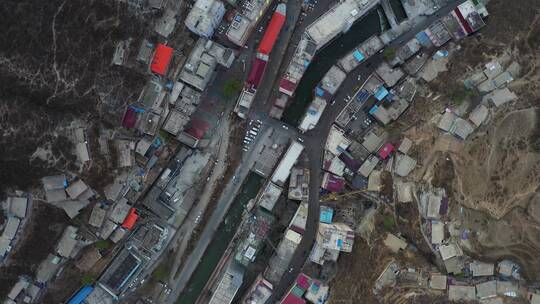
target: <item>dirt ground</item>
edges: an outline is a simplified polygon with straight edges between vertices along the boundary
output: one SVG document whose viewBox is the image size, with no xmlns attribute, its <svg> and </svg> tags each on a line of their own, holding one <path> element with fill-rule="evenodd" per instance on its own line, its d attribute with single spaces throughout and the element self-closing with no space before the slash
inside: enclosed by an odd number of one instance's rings
<svg viewBox="0 0 540 304">
<path fill-rule="evenodd" d="M 410 155 L 418 161 L 418 167 L 408 178 L 415 181 L 427 179 L 432 185 L 445 188 L 450 197 L 452 216 L 464 227 L 471 231 L 467 253 L 476 258 L 492 261 L 508 258 L 519 262 L 527 279 L 540 280 L 540 258 L 536 253 L 540 252 L 540 139 L 540 61 L 536 56 L 540 42 L 540 1 L 527 0 L 514 4 L 501 0 L 490 0 L 487 7 L 490 14 L 483 29 L 479 33 L 460 42 L 459 49 L 451 53 L 446 70 L 430 83 L 419 82 L 419 90 L 411 107 L 392 127 L 414 141 Z M 459 107 L 467 113 L 482 99 L 476 91 L 470 94 L 458 94 L 464 80 L 492 59 L 503 55 L 508 62 L 517 61 L 522 69 L 509 86 L 518 96 L 517 100 L 498 109 L 492 109 L 487 121 L 464 142 L 449 135 L 443 135 L 436 127 L 434 117 L 448 106 L 455 108 Z M 446 297 L 417 294 L 412 291 L 402 290 L 401 296 L 391 292 L 378 299 L 371 292 L 374 282 L 392 255 L 377 240 L 370 245 L 357 236 L 352 253 L 341 255 L 338 264 L 338 272 L 332 283 L 332 294 L 331 303 L 448 303 Z M 419 254 L 415 256 L 431 264 L 430 252 L 419 230 L 416 204 L 400 204 L 395 211 L 396 227 L 389 230 L 401 233 L 410 242 L 417 244 Z M 414 295 L 412 299 L 407 299 L 406 293 Z"/>
<path fill-rule="evenodd" d="M 401 232 L 408 242 L 420 247 L 422 246 L 421 236 L 408 234 L 418 222 L 411 221 L 407 223 L 401 218 L 396 225 L 386 224 L 388 216 L 392 216 L 390 211 L 380 209 L 375 216 L 375 230 L 370 237 L 369 243 L 360 237 L 356 237 L 352 253 L 341 253 L 337 265 L 337 271 L 330 283 L 332 287 L 329 303 L 333 304 L 352 303 L 393 303 L 447 303 L 438 301 L 439 296 L 427 294 L 413 290 L 408 290 L 397 288 L 385 288 L 377 296 L 373 291 L 374 283 L 385 268 L 392 260 L 397 261 L 401 266 L 405 265 L 419 269 L 432 269 L 430 252 L 423 252 L 425 248 L 414 251 L 408 250 L 395 254 L 386 247 L 383 242 L 388 232 L 395 233 Z M 416 218 L 418 213 L 409 212 L 411 218 Z M 400 213 L 405 217 L 407 212 L 403 211 Z"/>
<path fill-rule="evenodd" d="M 510 7 L 507 1 L 493 0 L 488 3 L 489 16 L 486 27 L 478 34 L 460 43 L 461 50 L 452 53 L 447 70 L 427 86 L 428 91 L 420 91 L 411 109 L 400 122 L 406 133 L 416 143 L 411 155 L 419 160 L 420 169 L 410 175 L 416 180 L 427 175 L 432 185 L 445 188 L 451 199 L 451 204 L 464 207 L 463 215 L 455 214 L 462 226 L 471 230 L 471 255 L 481 258 L 493 260 L 508 258 L 520 262 L 527 278 L 539 280 L 540 259 L 531 253 L 540 252 L 538 233 L 540 229 L 540 150 L 538 146 L 540 135 L 540 82 L 539 71 L 540 61 L 536 56 L 540 40 L 538 31 L 540 16 L 540 1 L 525 1 Z M 464 80 L 493 58 L 502 58 L 504 62 L 518 62 L 521 67 L 520 73 L 513 75 L 516 80 L 508 87 L 518 95 L 518 99 L 497 109 L 492 108 L 487 121 L 466 140 L 461 142 L 451 137 L 442 135 L 434 127 L 430 119 L 447 105 L 457 108 L 462 104 L 468 112 L 478 102 L 479 96 L 467 96 L 456 103 L 451 99 Z"/>
<path fill-rule="evenodd" d="M 460 203 L 475 209 L 487 211 L 492 217 L 500 218 L 513 208 L 517 206 L 525 208 L 531 201 L 540 187 L 540 154 L 531 147 L 529 139 L 535 130 L 540 119 L 537 114 L 537 110 L 528 108 L 507 113 L 494 125 L 489 125 L 484 132 L 479 132 L 465 142 L 464 152 L 454 158 L 456 165 L 458 195 L 464 199 Z"/>
</svg>

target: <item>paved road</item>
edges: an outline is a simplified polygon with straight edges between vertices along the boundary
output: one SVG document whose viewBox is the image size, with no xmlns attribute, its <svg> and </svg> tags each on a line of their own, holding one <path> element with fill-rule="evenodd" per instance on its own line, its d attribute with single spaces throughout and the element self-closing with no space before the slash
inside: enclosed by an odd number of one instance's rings
<svg viewBox="0 0 540 304">
<path fill-rule="evenodd" d="M 261 102 L 253 102 L 252 111 L 260 111 L 269 108 L 266 104 L 271 104 L 273 101 L 270 95 L 277 87 L 276 84 L 278 73 L 288 47 L 301 11 L 301 7 L 302 1 L 288 1 L 287 6 L 286 19 L 278 39 L 275 44 L 270 54 L 268 63 L 260 85 L 257 91 L 255 99 Z"/>
<path fill-rule="evenodd" d="M 338 92 L 336 94 L 336 105 L 327 107 L 315 129 L 307 132 L 304 136 L 307 155 L 308 153 L 310 174 L 308 219 L 305 232 L 302 241 L 297 249 L 289 266 L 294 271 L 285 273 L 280 282 L 276 287 L 272 296 L 266 303 L 274 303 L 278 301 L 290 287 L 297 276 L 308 257 L 311 249 L 315 241 L 318 224 L 319 214 L 319 193 L 321 182 L 322 169 L 321 168 L 324 147 L 331 127 L 333 123 L 341 111 L 346 105 L 343 101 L 347 95 L 352 95 L 353 89 L 359 85 L 358 79 L 366 79 L 373 71 L 376 66 L 382 62 L 383 58 L 381 54 L 377 54 L 369 59 L 362 65 L 354 71 L 350 73 Z M 430 16 L 415 26 L 408 32 L 402 35 L 389 45 L 389 47 L 398 47 L 404 44 L 415 36 L 415 34 L 424 29 L 436 20 L 452 11 L 456 6 L 466 1 L 464 0 L 457 0 L 438 10 L 434 15 Z"/>
<path fill-rule="evenodd" d="M 176 255 L 169 278 L 169 284 L 174 286 L 176 282 L 177 272 L 188 244 L 192 241 L 193 233 L 199 222 L 206 212 L 211 212 L 207 208 L 218 182 L 219 182 L 225 172 L 227 160 L 227 153 L 229 138 L 227 135 L 229 131 L 229 120 L 224 117 L 219 128 L 218 127 L 217 133 L 213 138 L 209 148 L 213 150 L 214 154 L 211 158 L 215 158 L 215 164 L 210 174 L 200 197 L 189 212 L 180 229 L 176 232 L 174 240 L 175 254 Z"/>
<path fill-rule="evenodd" d="M 200 260 L 218 228 L 225 216 L 230 206 L 233 202 L 241 186 L 241 182 L 246 178 L 258 157 L 255 149 L 250 149 L 248 153 L 244 154 L 234 174 L 235 177 L 226 185 L 211 217 L 207 223 L 196 246 L 185 262 L 181 273 L 175 285 L 170 287 L 174 289 L 167 299 L 165 303 L 173 303 L 177 300 L 181 293 L 187 285 Z M 268 135 L 272 128 L 267 124 L 262 124 L 260 133 L 252 144 L 256 147 L 261 142 L 263 137 Z"/>
<path fill-rule="evenodd" d="M 319 211 L 319 194 L 322 172 L 321 165 L 325 142 L 332 124 L 345 105 L 342 100 L 357 87 L 359 77 L 365 79 L 382 60 L 382 55 L 376 55 L 369 59 L 366 63 L 350 74 L 336 95 L 336 105 L 327 107 L 316 128 L 302 136 L 309 160 L 309 167 L 311 176 L 309 188 L 310 194 L 307 225 L 305 234 L 293 257 L 290 267 L 293 271 L 285 274 L 276 288 L 272 298 L 266 303 L 272 303 L 281 298 L 285 291 L 289 288 L 304 264 L 314 243 L 318 225 Z M 291 125 L 286 129 L 282 128 L 283 123 L 269 118 L 261 112 L 255 113 L 251 112 L 250 117 L 263 120 L 260 134 L 253 143 L 253 148 L 243 155 L 241 162 L 235 172 L 235 179 L 228 182 L 218 203 L 216 208 L 202 234 L 198 244 L 186 261 L 185 266 L 176 285 L 172 286 L 174 290 L 164 303 L 174 303 L 178 298 L 181 292 L 185 288 L 199 261 L 233 201 L 241 185 L 240 181 L 245 179 L 258 156 L 257 151 L 264 133 L 269 132 L 273 128 L 293 139 L 300 137 L 297 131 Z M 438 11 L 438 13 L 428 18 L 390 44 L 391 47 L 398 47 L 413 37 L 419 31 L 443 15 L 451 11 L 456 5 L 466 0 L 458 0 Z M 262 109 L 268 101 L 257 97 L 254 109 Z M 271 88 L 267 88 L 268 92 L 271 92 Z"/>
</svg>

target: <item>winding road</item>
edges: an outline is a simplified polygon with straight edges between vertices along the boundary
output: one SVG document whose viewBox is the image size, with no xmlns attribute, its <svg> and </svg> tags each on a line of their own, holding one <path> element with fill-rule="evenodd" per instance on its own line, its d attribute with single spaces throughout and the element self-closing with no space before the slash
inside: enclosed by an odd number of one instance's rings
<svg viewBox="0 0 540 304">
<path fill-rule="evenodd" d="M 321 167 L 325 143 L 331 127 L 333 123 L 346 104 L 343 100 L 357 87 L 358 83 L 366 79 L 383 59 L 382 54 L 375 54 L 354 71 L 350 73 L 335 96 L 336 104 L 326 108 L 317 126 L 312 130 L 301 136 L 304 141 L 305 150 L 308 156 L 310 173 L 308 218 L 304 235 L 295 253 L 289 266 L 293 270 L 284 274 L 280 282 L 275 288 L 272 296 L 266 303 L 276 303 L 290 287 L 307 259 L 315 241 L 319 216 L 319 192 L 321 183 L 322 171 Z M 262 142 L 261 138 L 273 129 L 295 140 L 300 136 L 294 127 L 282 128 L 284 123 L 268 117 L 265 113 L 253 111 L 248 115 L 252 119 L 258 119 L 263 122 L 259 136 L 255 140 L 251 149 L 244 155 L 235 172 L 235 177 L 225 185 L 222 194 L 215 210 L 203 231 L 198 243 L 184 264 L 185 265 L 178 279 L 172 287 L 173 291 L 164 303 L 174 304 L 189 281 L 207 247 L 233 201 L 241 185 L 241 181 L 245 179 L 258 156 L 259 147 Z M 416 33 L 424 29 L 440 17 L 446 15 L 465 0 L 457 0 L 438 10 L 435 14 L 425 18 L 408 32 L 398 37 L 388 47 L 397 48 L 413 38 Z M 257 98 L 252 108 L 261 110 L 268 101 L 262 98 Z M 272 76 L 277 77 L 277 73 L 272 68 L 270 72 Z M 277 88 L 264 88 L 259 89 L 269 91 Z M 295 22 L 297 18 L 290 18 L 288 22 Z M 275 81 L 267 80 L 264 83 L 275 83 Z M 282 50 L 283 46 L 277 45 L 277 49 Z M 265 91 L 261 96 L 269 96 Z"/>
</svg>

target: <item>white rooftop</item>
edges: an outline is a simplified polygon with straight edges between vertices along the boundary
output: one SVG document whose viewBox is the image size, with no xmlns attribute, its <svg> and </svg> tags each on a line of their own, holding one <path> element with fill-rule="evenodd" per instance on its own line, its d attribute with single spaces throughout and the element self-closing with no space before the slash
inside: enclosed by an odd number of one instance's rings
<svg viewBox="0 0 540 304">
<path fill-rule="evenodd" d="M 448 295 L 449 299 L 453 301 L 472 301 L 476 300 L 476 291 L 474 286 L 463 286 L 451 285 L 449 286 Z"/>
<path fill-rule="evenodd" d="M 317 124 L 319 120 L 322 115 L 327 104 L 325 100 L 319 97 L 315 97 L 315 98 L 309 106 L 300 124 L 299 128 L 301 132 L 305 132 L 314 128 Z"/>
<path fill-rule="evenodd" d="M 278 185 L 283 185 L 289 176 L 291 172 L 292 167 L 293 167 L 304 148 L 303 145 L 296 141 L 293 141 L 289 147 L 287 151 L 277 167 L 274 172 L 271 179 L 272 182 Z"/>
<path fill-rule="evenodd" d="M 216 27 L 220 22 L 225 12 L 225 8 L 223 3 L 218 0 L 197 0 L 186 18 L 185 23 L 190 30 L 196 34 L 207 38 L 211 37 Z"/>
<path fill-rule="evenodd" d="M 431 243 L 434 244 L 441 244 L 444 239 L 444 223 L 440 221 L 433 220 L 432 223 L 432 230 Z"/>
<path fill-rule="evenodd" d="M 320 84 L 321 84 L 321 88 L 331 94 L 334 95 L 345 79 L 346 79 L 347 75 L 345 72 L 340 69 L 337 65 L 333 65 L 325 75 L 321 81 Z"/>
<path fill-rule="evenodd" d="M 269 182 L 262 193 L 259 198 L 259 205 L 271 212 L 283 190 L 282 188 L 278 186 L 271 182 Z"/>
<path fill-rule="evenodd" d="M 324 15 L 320 17 L 308 27 L 306 31 L 308 34 L 315 42 L 320 49 L 339 34 L 346 31 L 360 18 L 368 11 L 378 4 L 378 0 L 345 0 L 338 3 L 327 11 Z"/>
</svg>

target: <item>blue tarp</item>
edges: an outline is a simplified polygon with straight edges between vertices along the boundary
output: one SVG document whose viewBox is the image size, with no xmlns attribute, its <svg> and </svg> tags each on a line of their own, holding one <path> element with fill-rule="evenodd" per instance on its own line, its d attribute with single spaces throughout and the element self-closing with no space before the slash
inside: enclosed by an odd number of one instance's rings
<svg viewBox="0 0 540 304">
<path fill-rule="evenodd" d="M 432 44 L 432 43 L 428 35 L 423 31 L 422 31 L 418 33 L 417 33 L 415 37 L 420 43 L 422 45 L 426 47 L 430 47 Z"/>
<path fill-rule="evenodd" d="M 365 57 L 360 51 L 356 50 L 353 53 L 353 55 L 358 62 L 364 61 Z"/>
<path fill-rule="evenodd" d="M 67 304 L 79 304 L 83 302 L 93 290 L 95 288 L 94 287 L 89 285 L 85 285 L 73 298 L 71 298 Z"/>
<path fill-rule="evenodd" d="M 333 209 L 325 206 L 321 206 L 320 209 L 320 222 L 330 224 L 332 223 L 333 213 Z"/>
<path fill-rule="evenodd" d="M 339 240 L 338 238 L 337 243 L 338 248 L 342 248 L 343 244 L 343 242 L 340 238 Z"/>
<path fill-rule="evenodd" d="M 385 98 L 388 94 L 388 93 L 387 89 L 383 86 L 379 87 L 377 91 L 376 91 L 374 95 L 376 99 L 380 101 Z"/>
<path fill-rule="evenodd" d="M 377 111 L 378 107 L 379 106 L 375 105 L 369 110 L 369 114 L 373 115 L 376 111 Z"/>
<path fill-rule="evenodd" d="M 141 113 L 145 112 L 145 109 L 137 107 L 133 105 L 128 106 L 135 111 L 137 113 Z"/>
<path fill-rule="evenodd" d="M 308 68 L 307 67 L 309 66 L 310 62 L 309 60 L 305 59 L 304 60 L 304 67 Z"/>
<path fill-rule="evenodd" d="M 317 86 L 315 89 L 316 96 L 317 95 L 321 97 L 324 96 L 324 90 Z"/>
</svg>

